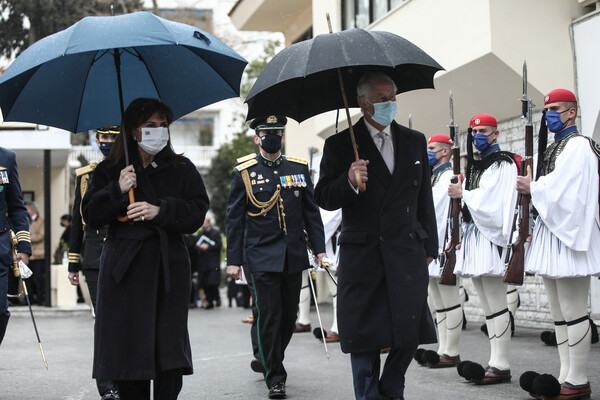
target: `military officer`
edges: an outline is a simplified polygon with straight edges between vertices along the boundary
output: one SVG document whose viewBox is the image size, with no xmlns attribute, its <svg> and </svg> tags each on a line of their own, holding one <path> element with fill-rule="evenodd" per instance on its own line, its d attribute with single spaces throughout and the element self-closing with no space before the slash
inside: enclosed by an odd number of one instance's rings
<svg viewBox="0 0 600 400">
<path fill-rule="evenodd" d="M 15 154 L 13 151 L 0 147 L 0 345 L 2 342 L 10 315 L 8 308 L 7 292 L 8 288 L 8 274 L 12 273 L 9 267 L 13 262 L 11 242 L 9 228 L 14 230 L 18 241 L 17 252 L 17 259 L 27 264 L 32 251 L 29 229 L 28 214 L 23 201 Z"/>
<path fill-rule="evenodd" d="M 96 296 L 102 246 L 108 232 L 108 225 L 98 230 L 92 229 L 87 229 L 81 213 L 81 201 L 87 190 L 97 163 L 92 163 L 76 170 L 76 188 L 72 214 L 71 232 L 69 243 L 69 263 L 68 267 L 69 275 L 69 280 L 72 285 L 79 285 L 79 271 L 83 271 L 90 295 L 94 312 L 96 308 Z M 96 142 L 105 159 L 109 154 L 119 132 L 119 126 L 113 126 L 96 130 Z M 118 392 L 114 382 L 98 380 L 97 385 L 99 393 L 103 400 L 118 399 Z"/>
<path fill-rule="evenodd" d="M 254 119 L 249 127 L 255 130 L 254 141 L 259 147 L 259 155 L 253 154 L 240 158 L 233 172 L 226 219 L 227 243 L 227 274 L 240 279 L 242 264 L 249 270 L 248 283 L 253 287 L 258 315 L 256 319 L 260 361 L 264 368 L 269 398 L 286 398 L 285 384 L 287 376 L 283 363 L 284 353 L 294 331 L 303 271 L 309 267 L 303 230 L 307 230 L 309 239 L 320 263 L 325 254 L 324 230 L 319 211 L 313 197 L 313 188 L 306 160 L 282 155 L 281 148 L 284 138 L 285 117 L 273 115 Z"/>
</svg>

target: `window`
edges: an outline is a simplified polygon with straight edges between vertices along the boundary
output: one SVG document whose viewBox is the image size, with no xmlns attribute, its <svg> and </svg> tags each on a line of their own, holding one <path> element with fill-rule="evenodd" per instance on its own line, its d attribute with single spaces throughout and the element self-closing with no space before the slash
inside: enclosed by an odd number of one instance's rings
<svg viewBox="0 0 600 400">
<path fill-rule="evenodd" d="M 207 116 L 206 117 L 189 115 L 176 121 L 170 126 L 171 136 L 171 141 L 174 146 L 214 146 L 214 127 L 215 121 L 213 117 Z"/>
<path fill-rule="evenodd" d="M 375 21 L 383 17 L 389 11 L 409 1 L 410 0 L 342 0 L 343 29 L 358 28 L 364 28 Z"/>
</svg>

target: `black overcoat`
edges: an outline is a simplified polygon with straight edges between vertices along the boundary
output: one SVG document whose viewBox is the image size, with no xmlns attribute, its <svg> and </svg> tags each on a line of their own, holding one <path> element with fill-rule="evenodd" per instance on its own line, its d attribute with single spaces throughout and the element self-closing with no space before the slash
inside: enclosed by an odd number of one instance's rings
<svg viewBox="0 0 600 400">
<path fill-rule="evenodd" d="M 207 250 L 201 250 L 197 244 L 197 248 L 200 267 L 200 272 L 203 276 L 202 282 L 206 285 L 213 286 L 217 286 L 220 284 L 221 272 L 221 256 L 222 240 L 220 231 L 216 228 L 212 227 L 207 231 L 201 230 L 196 237 L 196 243 L 203 235 L 205 236 L 214 242 L 214 244 L 207 242 L 208 246 Z"/>
<path fill-rule="evenodd" d="M 187 324 L 188 309 L 191 287 L 190 261 L 182 233 L 193 233 L 202 225 L 209 203 L 203 182 L 195 166 L 186 158 L 180 156 L 178 165 L 168 162 L 163 149 L 146 168 L 136 167 L 137 185 L 135 192 L 135 201 L 146 201 L 160 207 L 159 214 L 151 221 L 119 223 L 115 218 L 126 210 L 127 196 L 122 194 L 118 184 L 119 174 L 124 165 L 110 166 L 105 160 L 96 168 L 91 185 L 83 200 L 83 217 L 90 228 L 95 229 L 109 224 L 109 232 L 101 255 L 96 318 L 93 375 L 95 379 L 128 380 L 154 380 L 158 372 L 179 368 L 184 374 L 192 374 L 192 363 Z"/>
<path fill-rule="evenodd" d="M 415 347 L 420 343 L 434 343 L 436 339 L 433 323 L 426 304 L 428 280 L 426 256 L 437 257 L 437 232 L 425 138 L 422 133 L 401 126 L 394 122 L 391 126 L 395 157 L 394 174 L 390 173 L 366 126 L 362 117 L 354 126 L 360 159 L 369 160 L 367 190 L 358 195 L 351 186 L 347 174 L 354 157 L 349 131 L 346 130 L 327 139 L 320 167 L 320 178 L 315 190 L 315 199 L 322 208 L 329 210 L 342 208 L 343 220 L 339 238 L 340 258 L 338 297 L 338 319 L 341 347 L 344 352 L 358 352 L 375 350 L 387 347 Z"/>
</svg>

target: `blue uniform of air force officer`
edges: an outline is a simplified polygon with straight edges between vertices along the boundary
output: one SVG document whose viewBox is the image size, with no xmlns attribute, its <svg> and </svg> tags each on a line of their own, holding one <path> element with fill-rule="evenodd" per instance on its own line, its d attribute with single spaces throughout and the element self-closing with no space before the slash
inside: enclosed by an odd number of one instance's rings
<svg viewBox="0 0 600 400">
<path fill-rule="evenodd" d="M 260 361 L 263 365 L 270 398 L 285 398 L 285 383 L 287 376 L 283 363 L 284 353 L 294 330 L 303 270 L 309 268 L 304 230 L 320 260 L 325 253 L 324 232 L 318 207 L 313 198 L 313 189 L 306 160 L 281 155 L 280 150 L 283 139 L 283 131 L 286 121 L 285 117 L 271 116 L 255 119 L 250 126 L 255 132 L 254 140 L 260 147 L 260 154 L 240 158 L 233 172 L 226 217 L 228 274 L 237 277 L 241 274 L 239 266 L 244 265 L 250 273 L 246 278 L 254 289 L 256 306 L 258 310 L 256 323 Z"/>
<path fill-rule="evenodd" d="M 11 242 L 9 231 L 11 228 L 15 233 L 18 240 L 18 258 L 27 264 L 31 249 L 28 215 L 22 197 L 15 154 L 11 151 L 0 147 L 0 345 L 5 333 L 10 313 L 8 309 L 7 295 L 8 275 L 10 270 L 9 266 L 13 261 Z"/>
</svg>

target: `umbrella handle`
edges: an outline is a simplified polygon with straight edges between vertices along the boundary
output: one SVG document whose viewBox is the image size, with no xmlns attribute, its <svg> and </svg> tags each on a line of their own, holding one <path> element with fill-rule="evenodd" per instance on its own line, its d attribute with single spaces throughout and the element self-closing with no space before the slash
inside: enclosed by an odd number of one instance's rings
<svg viewBox="0 0 600 400">
<path fill-rule="evenodd" d="M 129 189 L 128 194 L 129 200 L 129 204 L 131 204 L 135 202 L 134 190 L 133 187 Z M 129 218 L 126 213 L 125 215 L 119 216 L 117 216 L 117 220 L 121 222 L 125 222 L 129 220 Z"/>
<path fill-rule="evenodd" d="M 366 185 L 362 180 L 360 176 L 360 172 L 356 170 L 355 171 L 355 176 L 357 184 L 358 187 L 361 192 L 365 192 L 366 190 Z"/>
<path fill-rule="evenodd" d="M 343 80 L 341 70 L 337 67 L 337 73 L 342 97 L 349 127 L 350 135 L 355 156 L 356 161 L 360 160 L 359 159 L 356 142 L 349 110 L 349 108 Z M 355 171 L 355 176 L 358 187 L 361 193 L 366 191 L 366 185 L 361 179 L 359 171 Z M 326 13 L 326 17 L 330 33 L 332 33 L 332 27 L 330 18 L 329 13 Z"/>
</svg>

